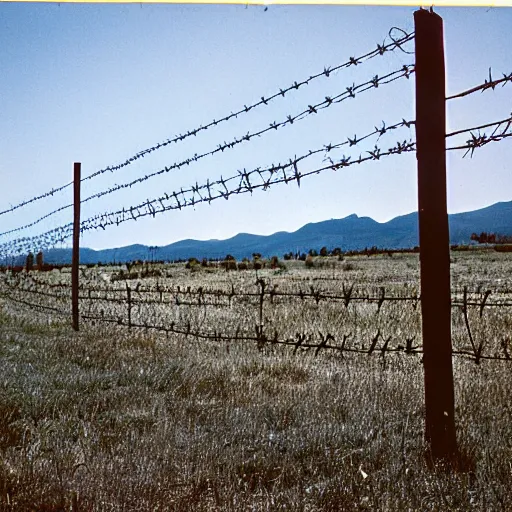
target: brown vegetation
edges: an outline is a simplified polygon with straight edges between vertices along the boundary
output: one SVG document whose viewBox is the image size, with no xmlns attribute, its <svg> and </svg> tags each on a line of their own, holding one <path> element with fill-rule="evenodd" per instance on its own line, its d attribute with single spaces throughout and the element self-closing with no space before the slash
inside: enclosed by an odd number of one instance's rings
<svg viewBox="0 0 512 512">
<path fill-rule="evenodd" d="M 149 331 L 83 324 L 81 333 L 73 333 L 67 318 L 51 317 L 0 298 L 0 510 L 174 511 L 207 510 L 298 510 L 319 511 L 370 510 L 507 510 L 512 500 L 510 469 L 512 454 L 511 361 L 484 361 L 480 364 L 454 357 L 457 433 L 461 448 L 471 462 L 465 472 L 453 473 L 429 467 L 424 457 L 423 424 L 423 375 L 420 355 L 356 356 L 314 351 L 248 343 L 198 341 L 184 335 L 160 336 Z M 282 331 L 355 330 L 358 344 L 367 344 L 366 333 L 380 329 L 384 336 L 420 335 L 419 311 L 399 304 L 384 304 L 377 316 L 374 305 L 360 306 L 299 300 L 292 306 L 277 299 L 266 310 L 262 320 Z M 266 267 L 260 274 L 284 290 L 292 289 L 297 278 L 335 290 L 347 281 L 346 266 L 354 266 L 348 279 L 372 288 L 417 285 L 418 263 L 416 255 L 402 255 L 392 258 L 349 257 L 333 270 L 326 267 L 305 271 L 303 262 L 288 262 L 285 275 Z M 509 254 L 464 252 L 452 255 L 453 286 L 500 290 L 512 290 L 511 262 Z M 228 332 L 257 318 L 252 305 L 234 301 L 231 308 L 179 308 L 185 322 L 214 324 Z M 250 274 L 219 271 L 190 273 L 183 264 L 164 269 L 172 283 L 184 286 L 249 286 Z M 478 307 L 471 309 L 470 319 L 476 339 L 498 340 L 512 324 L 511 309 L 485 310 L 481 318 Z M 453 332 L 456 345 L 468 343 L 462 313 L 454 310 Z M 89 269 L 87 279 L 94 281 L 96 269 Z M 168 304 L 165 310 L 170 315 L 176 307 Z M 146 319 L 151 310 L 137 312 Z"/>
</svg>

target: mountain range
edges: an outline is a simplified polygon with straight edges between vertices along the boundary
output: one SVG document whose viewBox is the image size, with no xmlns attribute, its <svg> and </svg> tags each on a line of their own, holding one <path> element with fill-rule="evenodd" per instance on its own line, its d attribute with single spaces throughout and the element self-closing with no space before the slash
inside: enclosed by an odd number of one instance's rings
<svg viewBox="0 0 512 512">
<path fill-rule="evenodd" d="M 288 252 L 305 252 L 325 246 L 329 249 L 340 247 L 343 251 L 358 250 L 373 246 L 391 249 L 411 248 L 418 245 L 418 213 L 414 212 L 409 214 L 397 217 L 387 222 L 380 223 L 368 217 L 359 217 L 354 214 L 341 219 L 333 219 L 315 223 L 309 223 L 294 232 L 279 232 L 266 236 L 242 233 L 225 240 L 215 240 L 201 241 L 189 239 L 156 248 L 138 244 L 98 251 L 87 248 L 80 248 L 80 263 L 85 264 L 98 263 L 127 262 L 137 260 L 162 260 L 169 261 L 194 257 L 199 258 L 224 258 L 228 253 L 239 259 L 252 256 L 256 252 L 268 257 L 275 255 L 281 257 Z M 469 244 L 471 233 L 491 232 L 503 235 L 512 235 L 512 201 L 497 203 L 479 210 L 449 215 L 450 244 Z M 44 254 L 44 261 L 50 263 L 71 263 L 71 249 L 51 249 Z"/>
</svg>

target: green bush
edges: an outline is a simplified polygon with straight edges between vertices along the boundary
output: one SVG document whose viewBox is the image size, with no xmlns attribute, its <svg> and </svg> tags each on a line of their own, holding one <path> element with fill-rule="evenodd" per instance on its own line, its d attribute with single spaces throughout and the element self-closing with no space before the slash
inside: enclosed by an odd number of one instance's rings
<svg viewBox="0 0 512 512">
<path fill-rule="evenodd" d="M 185 268 L 189 269 L 193 269 L 192 268 L 200 265 L 200 263 L 198 259 L 194 257 L 190 258 L 189 258 L 185 266 Z"/>
</svg>

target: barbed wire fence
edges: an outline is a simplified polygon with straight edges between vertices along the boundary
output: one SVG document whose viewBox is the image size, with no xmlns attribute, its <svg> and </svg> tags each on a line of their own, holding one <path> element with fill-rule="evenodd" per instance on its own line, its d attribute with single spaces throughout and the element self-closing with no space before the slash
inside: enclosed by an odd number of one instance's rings
<svg viewBox="0 0 512 512">
<path fill-rule="evenodd" d="M 173 210 L 180 210 L 236 195 L 267 189 L 273 185 L 295 183 L 300 187 L 302 179 L 327 171 L 333 171 L 394 155 L 416 151 L 416 143 L 411 139 L 405 139 L 388 148 L 375 144 L 374 149 L 358 155 L 335 156 L 336 151 L 346 148 L 356 148 L 362 142 L 375 137 L 377 143 L 387 133 L 416 125 L 416 120 L 383 123 L 363 136 L 354 135 L 341 142 L 310 150 L 285 162 L 261 168 L 244 169 L 226 178 L 222 176 L 202 184 L 197 183 L 121 209 L 97 214 L 80 222 L 81 233 L 127 222 Z M 243 115 L 253 109 L 264 106 L 319 78 L 328 78 L 338 71 L 358 65 L 389 52 L 399 50 L 408 53 L 403 46 L 414 39 L 414 34 L 392 28 L 389 32 L 391 43 L 378 44 L 376 49 L 357 57 L 350 57 L 345 63 L 332 67 L 326 67 L 320 72 L 291 85 L 223 117 L 140 151 L 118 164 L 108 166 L 80 179 L 81 183 L 106 173 L 120 170 L 146 155 Z M 231 149 L 235 146 L 308 117 L 356 95 L 411 75 L 415 70 L 412 63 L 381 77 L 376 76 L 365 82 L 346 87 L 346 90 L 333 97 L 328 97 L 279 122 L 273 122 L 267 127 L 223 143 L 218 144 L 216 148 L 175 163 L 136 179 L 96 193 L 83 199 L 82 204 L 126 188 L 130 188 L 161 174 L 176 170 L 219 152 Z M 463 157 L 491 142 L 499 142 L 511 135 L 512 115 L 508 118 L 478 126 L 455 131 L 446 135 L 447 139 L 470 133 L 471 138 L 446 150 L 466 150 Z M 47 249 L 70 238 L 73 232 L 73 223 L 67 223 L 35 236 L 16 238 L 0 245 L 0 252 L 5 255 Z M 362 297 L 348 297 L 344 295 L 326 295 L 319 291 L 301 291 L 298 295 L 273 291 L 269 292 L 269 297 L 300 297 L 303 301 L 313 297 L 316 301 L 356 301 L 377 302 L 380 307 L 385 300 L 413 300 L 417 302 L 420 298 Z M 446 99 L 452 100 L 512 83 L 512 73 L 494 81 L 489 70 L 489 79 L 478 85 Z M 204 301 L 207 296 L 234 298 L 241 295 L 231 291 L 228 295 L 218 290 L 196 292 L 162 289 L 158 293 L 174 293 L 173 301 L 179 301 L 180 294 L 196 295 L 198 307 L 206 305 Z M 1 237 L 29 229 L 59 212 L 72 208 L 74 204 L 67 204 L 41 216 L 30 223 L 0 233 Z M 0 215 L 11 213 L 29 204 L 59 192 L 71 186 L 70 182 L 1 211 Z M 107 297 L 114 291 L 106 288 L 104 298 L 91 295 L 94 291 L 89 288 L 87 299 L 128 304 L 128 310 L 138 301 L 127 296 L 122 298 Z M 323 153 L 325 165 L 307 170 L 303 168 L 309 157 Z M 67 285 L 66 294 L 62 296 L 38 290 L 23 288 L 25 292 L 50 298 L 69 299 Z M 479 306 L 482 313 L 485 304 L 465 301 L 451 304 L 455 307 Z M 507 301 L 501 304 L 488 302 L 487 307 L 508 306 Z M 397 39 L 391 36 L 393 30 L 399 30 L 403 35 Z M 260 293 L 253 293 L 244 297 L 260 297 Z M 144 289 L 137 289 L 137 293 L 144 293 Z M 491 127 L 491 132 L 481 132 Z"/>
<path fill-rule="evenodd" d="M 331 67 L 324 67 L 324 70 L 299 81 L 294 81 L 293 84 L 267 97 L 262 96 L 260 100 L 210 123 L 193 129 L 138 152 L 121 163 L 108 166 L 80 179 L 81 183 L 90 180 L 108 172 L 112 173 L 129 165 L 139 159 L 172 143 L 178 143 L 205 130 L 234 119 L 256 108 L 267 105 L 278 98 L 284 98 L 287 94 L 297 90 L 301 87 L 321 78 L 328 78 L 334 76 L 338 71 L 362 64 L 374 58 L 399 49 L 405 52 L 401 46 L 414 39 L 414 34 L 394 27 L 387 33 L 392 42 L 377 44 L 377 48 L 358 57 L 350 57 L 345 63 Z M 392 82 L 401 77 L 403 72 L 405 76 L 414 71 L 409 66 L 404 66 L 401 70 L 397 70 L 388 74 L 384 77 L 374 76 L 364 83 L 347 87 L 345 91 L 333 97 L 326 96 L 322 101 L 309 105 L 300 113 L 288 116 L 280 122 L 273 122 L 267 127 L 234 139 L 230 142 L 219 143 L 216 148 L 201 154 L 196 154 L 180 162 L 176 162 L 158 171 L 149 174 L 137 180 L 98 193 L 84 200 L 85 202 L 140 183 L 158 175 L 187 166 L 203 158 L 232 148 L 240 143 L 247 142 L 268 132 L 292 124 L 320 111 L 330 107 L 367 90 Z M 71 186 L 74 182 L 69 182 L 10 207 L 0 212 L 0 216 L 13 212 L 18 209 L 62 191 Z M 0 236 L 28 228 L 61 211 L 71 208 L 73 204 L 67 204 L 43 216 L 32 223 L 0 234 Z M 392 36 L 393 30 L 401 32 L 404 36 L 396 38 Z"/>
<path fill-rule="evenodd" d="M 373 315 L 382 314 L 385 303 L 396 303 L 410 306 L 410 312 L 418 313 L 421 296 L 417 290 L 408 287 L 387 289 L 383 286 L 370 290 L 340 280 L 341 292 L 309 284 L 296 290 L 282 291 L 272 280 L 259 278 L 253 284 L 251 292 L 246 286 L 227 289 L 170 285 L 162 282 L 142 286 L 140 281 L 133 287 L 126 283 L 124 287 L 96 285 L 84 285 L 80 287 L 81 318 L 90 322 L 113 324 L 119 326 L 185 335 L 190 338 L 234 342 L 238 341 L 255 342 L 260 349 L 267 344 L 294 346 L 294 354 L 300 348 L 315 349 L 316 355 L 321 350 L 333 350 L 343 355 L 343 351 L 370 355 L 379 352 L 383 358 L 387 353 L 421 354 L 422 344 L 412 345 L 419 333 L 386 336 L 379 327 L 369 343 L 356 347 L 355 342 L 364 339 L 357 336 L 328 332 L 297 332 L 291 337 L 284 337 L 276 325 L 280 318 L 270 321 L 266 311 L 280 305 L 287 307 L 307 302 L 317 306 L 321 304 L 340 304 L 346 310 L 352 307 L 374 304 Z M 473 360 L 477 365 L 483 360 L 511 361 L 511 339 L 504 335 L 497 346 L 491 347 L 489 341 L 482 337 L 477 345 L 470 325 L 469 310 L 474 310 L 473 322 L 483 318 L 486 310 L 512 307 L 512 290 L 496 292 L 491 290 L 470 289 L 466 286 L 452 290 L 451 306 L 463 315 L 469 348 L 453 349 L 452 354 Z M 34 307 L 36 311 L 67 318 L 71 315 L 71 283 L 51 283 L 29 274 L 18 275 L 3 278 L 1 296 L 17 304 Z M 165 318 L 165 312 L 176 307 L 184 312 L 184 318 L 197 317 L 192 310 L 213 312 L 217 309 L 235 310 L 241 305 L 254 311 L 252 317 L 257 320 L 251 329 L 239 325 L 230 333 L 204 330 L 188 321 L 154 323 L 147 319 L 147 308 L 158 308 L 153 317 Z"/>
<path fill-rule="evenodd" d="M 150 329 L 206 340 L 256 342 L 260 349 L 267 345 L 288 345 L 298 349 L 328 350 L 366 354 L 396 352 L 411 354 L 422 353 L 425 372 L 426 436 L 435 458 L 452 459 L 457 450 L 455 435 L 452 360 L 453 355 L 471 358 L 478 364 L 485 359 L 510 361 L 510 338 L 503 338 L 493 353 L 486 352 L 487 344 L 483 338 L 477 339 L 472 326 L 475 311 L 481 320 L 486 312 L 511 306 L 507 298 L 494 299 L 492 289 L 477 297 L 464 288 L 461 295 L 452 296 L 450 286 L 448 219 L 446 205 L 446 151 L 465 151 L 463 158 L 486 145 L 503 141 L 512 135 L 512 113 L 498 120 L 446 134 L 446 103 L 508 85 L 512 80 L 512 73 L 495 80 L 489 70 L 489 78 L 468 90 L 446 97 L 442 19 L 434 13 L 421 9 L 414 13 L 415 33 L 402 32 L 397 39 L 389 32 L 391 41 L 337 66 L 323 70 L 225 116 L 139 151 L 121 163 L 110 165 L 82 178 L 76 163 L 74 180 L 0 211 L 1 217 L 74 186 L 75 200 L 20 226 L 1 232 L 0 237 L 7 237 L 32 228 L 66 210 L 74 208 L 74 221 L 31 236 L 17 236 L 0 244 L 0 256 L 7 258 L 48 249 L 73 238 L 73 285 L 71 289 L 73 326 L 78 330 L 79 301 L 88 310 L 80 316 L 83 320 L 109 323 L 121 327 Z M 392 296 L 382 287 L 377 294 L 353 294 L 353 286 L 343 285 L 342 293 L 329 293 L 318 288 L 288 292 L 277 290 L 263 279 L 257 279 L 257 291 L 160 289 L 145 292 L 127 285 L 124 292 L 116 289 L 97 290 L 81 288 L 87 295 L 79 295 L 78 274 L 78 235 L 174 210 L 181 210 L 233 196 L 265 190 L 276 185 L 296 183 L 299 188 L 304 179 L 328 171 L 333 171 L 416 151 L 418 166 L 421 296 Z M 79 216 L 80 205 L 141 184 L 158 176 L 174 171 L 309 118 L 344 101 L 414 74 L 416 88 L 416 119 L 385 123 L 362 136 L 324 145 L 274 164 L 232 172 L 226 179 L 222 175 L 125 206 L 116 210 L 101 212 L 82 220 Z M 268 105 L 312 82 L 397 50 L 415 54 L 415 64 L 406 64 L 382 76 L 375 75 L 365 81 L 347 86 L 336 95 L 328 96 L 265 126 L 220 143 L 212 149 L 198 153 L 132 180 L 99 191 L 80 200 L 80 184 L 105 174 L 117 172 L 147 155 Z M 294 301 L 343 305 L 347 311 L 351 304 L 377 304 L 373 314 L 379 315 L 384 304 L 411 303 L 414 308 L 421 304 L 422 344 L 414 344 L 415 338 L 403 333 L 404 343 L 378 329 L 376 334 L 366 335 L 366 345 L 360 333 L 335 331 L 325 328 L 310 332 L 281 332 L 269 320 L 264 306 L 269 303 L 275 307 L 280 301 Z M 26 297 L 62 302 L 64 308 L 38 302 L 35 310 L 68 316 L 69 290 L 65 285 L 49 291 L 32 282 L 26 286 L 4 279 L 2 296 L 7 300 L 25 306 L 33 304 Z M 208 307 L 230 308 L 233 301 L 239 301 L 247 310 L 249 320 L 230 333 L 202 329 Z M 144 306 L 169 307 L 172 302 L 178 307 L 186 306 L 192 311 L 205 312 L 203 320 L 161 323 L 150 323 L 134 310 Z M 451 334 L 451 311 L 460 311 L 470 347 L 453 349 Z M 405 137 L 384 145 L 382 138 L 391 131 L 415 127 L 416 139 Z M 122 315 L 109 316 L 95 306 L 105 302 L 126 309 Z M 362 150 L 357 144 L 376 138 L 373 149 Z M 310 157 L 324 154 L 322 165 L 311 164 Z M 409 52 L 402 47 L 414 39 L 416 52 Z M 341 156 L 336 152 L 354 147 L 351 154 Z"/>
</svg>

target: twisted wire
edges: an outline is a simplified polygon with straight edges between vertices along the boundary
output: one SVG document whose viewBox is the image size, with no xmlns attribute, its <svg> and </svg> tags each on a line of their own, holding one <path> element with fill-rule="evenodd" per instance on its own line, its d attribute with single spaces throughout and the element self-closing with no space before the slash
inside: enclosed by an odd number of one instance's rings
<svg viewBox="0 0 512 512">
<path fill-rule="evenodd" d="M 394 26 L 387 34 L 393 42 L 389 43 L 377 44 L 377 48 L 359 57 L 350 57 L 347 62 L 333 67 L 324 67 L 324 70 L 298 82 L 296 81 L 291 85 L 267 97 L 262 96 L 260 100 L 227 115 L 218 120 L 214 120 L 204 126 L 200 126 L 183 134 L 178 135 L 171 139 L 167 139 L 151 147 L 138 152 L 121 163 L 103 168 L 81 179 L 81 182 L 89 180 L 107 172 L 113 172 L 123 168 L 151 153 L 170 144 L 180 142 L 201 132 L 228 121 L 263 105 L 266 106 L 276 98 L 283 97 L 288 93 L 321 77 L 329 78 L 331 74 L 342 69 L 357 65 L 394 50 L 399 49 L 407 53 L 402 47 L 406 43 L 414 39 L 414 32 L 409 33 Z M 74 182 L 70 182 L 22 202 L 0 212 L 0 216 L 9 213 L 34 202 L 51 196 L 71 186 Z M 397 39 L 390 34 L 394 30 L 399 30 L 404 35 Z"/>
<path fill-rule="evenodd" d="M 484 83 L 478 85 L 472 88 L 457 94 L 447 97 L 446 101 L 467 96 L 479 91 L 483 92 L 490 89 L 494 91 L 497 85 L 502 84 L 503 88 L 508 82 L 512 82 L 512 73 L 508 74 L 503 73 L 503 78 L 495 80 L 493 80 L 491 73 L 491 68 L 489 68 L 489 79 L 484 81 Z"/>
<path fill-rule="evenodd" d="M 470 133 L 471 138 L 467 140 L 465 144 L 447 148 L 447 150 L 460 150 L 465 149 L 467 150 L 463 157 L 463 158 L 469 153 L 472 158 L 475 149 L 480 148 L 492 142 L 498 142 L 508 137 L 512 136 L 512 113 L 511 116 L 505 119 L 491 123 L 484 124 L 476 127 L 459 130 L 446 135 L 447 138 L 465 133 Z M 481 133 L 480 130 L 493 127 L 495 129 L 489 134 L 485 132 Z M 478 130 L 477 134 L 473 133 Z"/>
<path fill-rule="evenodd" d="M 356 95 L 392 82 L 403 77 L 409 78 L 414 69 L 412 65 L 404 65 L 403 67 L 382 77 L 376 76 L 366 82 L 346 88 L 344 92 L 332 97 L 327 97 L 322 101 L 314 105 L 308 105 L 308 108 L 293 116 L 289 114 L 286 119 L 280 122 L 274 122 L 264 129 L 235 138 L 232 142 L 220 144 L 214 149 L 201 154 L 197 154 L 182 161 L 174 163 L 159 170 L 125 183 L 117 185 L 91 195 L 81 200 L 81 204 L 97 199 L 121 190 L 126 189 L 173 170 L 178 170 L 202 159 L 233 148 L 241 143 L 249 141 L 266 133 L 300 121 L 308 117 L 343 101 Z M 0 237 L 27 229 L 58 213 L 73 207 L 72 203 L 60 207 L 22 226 L 0 233 Z"/>
</svg>

